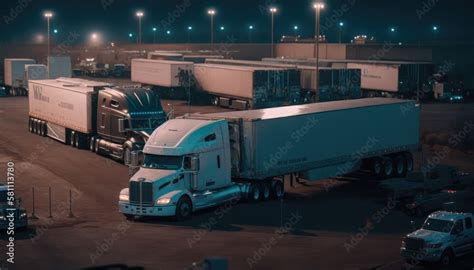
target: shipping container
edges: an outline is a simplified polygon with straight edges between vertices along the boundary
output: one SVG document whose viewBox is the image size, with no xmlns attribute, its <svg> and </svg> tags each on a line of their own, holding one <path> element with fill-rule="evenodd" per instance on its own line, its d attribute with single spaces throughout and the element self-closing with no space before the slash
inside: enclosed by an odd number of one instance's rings
<svg viewBox="0 0 474 270">
<path fill-rule="evenodd" d="M 36 61 L 32 59 L 8 59 L 8 58 L 4 60 L 4 81 L 5 85 L 14 88 L 26 88 L 25 75 L 25 65 L 36 64 Z"/>
<path fill-rule="evenodd" d="M 31 80 L 44 80 L 48 79 L 48 70 L 47 66 L 43 65 L 34 64 L 32 65 L 25 65 L 25 78 L 26 86 L 28 86 L 28 82 Z"/>
<path fill-rule="evenodd" d="M 49 56 L 48 59 L 49 79 L 66 78 L 71 78 L 72 76 L 72 67 L 71 60 L 70 56 Z"/>
</svg>

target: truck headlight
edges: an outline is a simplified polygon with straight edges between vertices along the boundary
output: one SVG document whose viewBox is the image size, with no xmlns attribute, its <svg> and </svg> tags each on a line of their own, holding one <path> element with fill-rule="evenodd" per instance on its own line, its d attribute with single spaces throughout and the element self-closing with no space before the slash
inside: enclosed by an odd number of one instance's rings
<svg viewBox="0 0 474 270">
<path fill-rule="evenodd" d="M 119 199 L 120 201 L 124 202 L 128 202 L 129 200 L 129 194 L 120 194 Z"/>
<path fill-rule="evenodd" d="M 435 244 L 425 244 L 425 248 L 436 249 L 440 248 L 442 245 L 442 243 L 437 243 Z"/>
<path fill-rule="evenodd" d="M 171 198 L 159 198 L 156 202 L 157 205 L 167 205 L 171 202 Z"/>
</svg>

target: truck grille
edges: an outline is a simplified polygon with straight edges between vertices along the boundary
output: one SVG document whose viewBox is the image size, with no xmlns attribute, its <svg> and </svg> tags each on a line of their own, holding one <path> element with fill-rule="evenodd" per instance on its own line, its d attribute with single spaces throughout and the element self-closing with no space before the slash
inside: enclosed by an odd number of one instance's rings
<svg viewBox="0 0 474 270">
<path fill-rule="evenodd" d="M 406 238 L 405 241 L 406 249 L 410 251 L 414 251 L 417 252 L 423 249 L 424 245 L 424 240 L 415 238 Z"/>
<path fill-rule="evenodd" d="M 153 184 L 149 182 L 143 182 L 131 181 L 130 184 L 129 189 L 130 203 L 132 204 L 148 206 L 152 206 L 153 204 Z M 140 191 L 141 189 L 141 193 L 140 195 Z"/>
</svg>

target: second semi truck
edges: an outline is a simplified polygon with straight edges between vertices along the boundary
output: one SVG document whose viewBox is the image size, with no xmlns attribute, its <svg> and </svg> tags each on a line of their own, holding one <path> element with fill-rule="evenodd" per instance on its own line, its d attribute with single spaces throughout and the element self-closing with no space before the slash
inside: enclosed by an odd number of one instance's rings
<svg viewBox="0 0 474 270">
<path fill-rule="evenodd" d="M 78 148 L 88 148 L 92 151 L 123 161 L 127 165 L 130 161 L 131 152 L 142 149 L 149 135 L 153 130 L 166 121 L 166 115 L 162 108 L 159 97 L 153 91 L 140 88 L 116 88 L 106 83 L 97 82 L 78 79 L 61 78 L 54 80 L 34 80 L 29 82 L 30 93 L 29 98 L 29 131 L 42 136 L 47 136 Z"/>
<path fill-rule="evenodd" d="M 344 175 L 363 168 L 370 170 L 378 178 L 387 178 L 403 176 L 413 168 L 412 151 L 419 149 L 419 108 L 414 101 L 379 98 L 374 98 L 292 106 L 258 110 L 210 114 L 196 114 L 169 121 L 156 129 L 144 147 L 144 164 L 130 180 L 129 187 L 120 192 L 119 211 L 128 217 L 139 216 L 175 216 L 178 220 L 185 219 L 194 211 L 242 198 L 256 201 L 282 197 L 284 184 L 281 179 L 285 176 L 296 176 L 309 180 L 315 180 Z"/>
</svg>

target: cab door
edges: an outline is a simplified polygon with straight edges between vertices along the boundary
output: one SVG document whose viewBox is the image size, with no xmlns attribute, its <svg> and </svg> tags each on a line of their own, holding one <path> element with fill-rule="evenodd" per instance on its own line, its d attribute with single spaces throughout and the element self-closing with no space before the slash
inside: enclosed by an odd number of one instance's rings
<svg viewBox="0 0 474 270">
<path fill-rule="evenodd" d="M 469 234 L 465 229 L 464 225 L 465 221 L 466 220 L 462 219 L 457 221 L 456 222 L 453 228 L 453 244 L 456 255 L 461 255 L 471 250 L 471 240 Z"/>
</svg>

